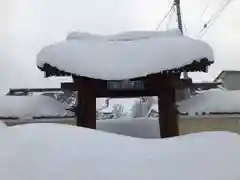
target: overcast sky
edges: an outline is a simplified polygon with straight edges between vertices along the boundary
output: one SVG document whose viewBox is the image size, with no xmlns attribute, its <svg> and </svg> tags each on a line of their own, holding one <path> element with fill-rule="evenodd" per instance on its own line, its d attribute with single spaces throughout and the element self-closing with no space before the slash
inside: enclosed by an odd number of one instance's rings
<svg viewBox="0 0 240 180">
<path fill-rule="evenodd" d="M 72 30 L 76 30 L 94 33 L 105 34 L 111 34 L 123 31 L 132 30 L 154 30 L 159 22 L 168 10 L 169 0 L 76 0 L 0 0 L 0 21 L 1 25 L 0 32 L 0 93 L 6 92 L 10 88 L 39 87 L 54 87 L 59 86 L 59 80 L 44 79 L 43 74 L 36 67 L 36 55 L 43 46 L 65 39 L 67 34 Z M 223 13 L 214 25 L 202 39 L 208 42 L 214 50 L 216 63 L 209 69 L 209 73 L 204 75 L 198 73 L 193 76 L 195 80 L 211 80 L 223 69 L 240 69 L 240 65 L 239 61 L 240 53 L 239 49 L 240 45 L 240 18 L 237 14 L 240 7 L 240 1 L 234 0 Z M 209 18 L 215 12 L 220 8 L 225 0 L 182 0 L 183 21 L 188 30 L 187 34 L 197 37 L 202 26 Z M 209 8 L 204 16 L 200 18 L 206 3 L 211 1 Z"/>
</svg>

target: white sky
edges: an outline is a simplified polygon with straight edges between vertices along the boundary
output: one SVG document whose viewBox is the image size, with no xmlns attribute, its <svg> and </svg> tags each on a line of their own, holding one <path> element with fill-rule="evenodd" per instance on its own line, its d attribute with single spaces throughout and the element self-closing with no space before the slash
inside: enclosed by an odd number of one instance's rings
<svg viewBox="0 0 240 180">
<path fill-rule="evenodd" d="M 130 30 L 154 30 L 158 23 L 168 10 L 168 4 L 170 0 L 74 0 L 0 0 L 0 24 L 1 22 L 0 34 L 0 93 L 4 93 L 10 88 L 43 87 L 54 87 L 58 86 L 60 80 L 44 79 L 43 74 L 36 67 L 36 55 L 43 46 L 59 41 L 64 40 L 69 31 L 76 30 L 102 34 L 110 34 Z M 240 7 L 240 1 L 234 0 L 223 13 L 215 24 L 202 39 L 211 44 L 215 52 L 215 58 L 216 62 L 210 69 L 208 74 L 199 73 L 191 74 L 196 81 L 205 80 L 211 80 L 223 69 L 240 69 L 240 64 L 238 61 L 240 53 L 239 49 L 240 45 L 240 18 L 237 14 Z M 210 0 L 182 0 L 183 21 L 187 28 L 190 35 L 197 35 L 203 24 L 222 4 L 225 0 L 211 0 L 209 8 L 204 17 L 200 21 L 200 16 L 206 4 Z"/>
</svg>

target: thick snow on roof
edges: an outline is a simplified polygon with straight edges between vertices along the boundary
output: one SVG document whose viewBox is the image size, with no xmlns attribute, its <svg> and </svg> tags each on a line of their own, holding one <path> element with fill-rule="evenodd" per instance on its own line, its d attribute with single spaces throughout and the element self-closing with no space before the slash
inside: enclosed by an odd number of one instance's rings
<svg viewBox="0 0 240 180">
<path fill-rule="evenodd" d="M 157 31 L 140 31 L 128 32 L 110 36 L 93 35 L 86 33 L 80 33 L 74 32 L 69 34 L 66 41 L 61 42 L 45 47 L 37 56 L 37 64 L 40 68 L 46 63 L 63 71 L 82 76 L 99 79 L 112 80 L 117 80 L 128 79 L 145 76 L 149 74 L 156 73 L 166 70 L 170 70 L 175 68 L 179 68 L 192 63 L 194 60 L 199 61 L 203 58 L 208 58 L 209 61 L 213 61 L 213 51 L 209 45 L 199 40 L 195 40 L 188 37 L 181 36 L 175 29 L 171 31 L 165 31 L 161 32 Z"/>
<path fill-rule="evenodd" d="M 160 139 L 148 140 L 123 136 L 82 128 L 71 126 L 52 124 L 35 124 L 31 125 L 16 126 L 0 132 L 0 178 L 10 180 L 22 180 L 26 179 L 43 180 L 70 180 L 74 179 L 93 180 L 124 180 L 122 179 L 141 180 L 149 179 L 154 180 L 164 179 L 171 180 L 177 180 L 181 179 L 188 180 L 234 180 L 239 179 L 240 175 L 239 166 L 240 168 L 240 137 L 236 134 L 225 132 L 210 132 L 195 134 L 169 139 Z"/>
<path fill-rule="evenodd" d="M 233 113 L 240 112 L 240 92 L 239 90 L 233 91 L 229 91 L 221 89 L 209 89 L 211 90 L 202 91 L 198 94 L 186 100 L 177 103 L 178 105 L 178 110 L 183 113 L 187 112 L 190 115 L 195 115 L 196 112 L 200 115 L 203 113 Z M 155 104 L 151 107 L 150 111 L 153 110 L 158 111 L 158 106 L 159 105 Z"/>
<path fill-rule="evenodd" d="M 187 100 L 183 101 L 179 103 L 179 108 L 180 112 L 187 112 L 191 115 L 195 115 L 196 111 L 198 113 L 203 113 L 203 112 L 207 113 L 214 112 L 228 112 L 226 113 L 240 112 L 240 91 L 229 91 L 217 89 L 210 90 L 206 91 L 205 91 L 195 96 L 194 96 Z"/>
<path fill-rule="evenodd" d="M 60 116 L 73 115 L 73 113 L 65 110 L 65 106 L 59 102 L 52 98 L 46 96 L 42 96 L 38 95 L 39 96 L 8 96 L 0 97 L 0 117 L 12 117 L 27 118 L 43 116 Z"/>
</svg>

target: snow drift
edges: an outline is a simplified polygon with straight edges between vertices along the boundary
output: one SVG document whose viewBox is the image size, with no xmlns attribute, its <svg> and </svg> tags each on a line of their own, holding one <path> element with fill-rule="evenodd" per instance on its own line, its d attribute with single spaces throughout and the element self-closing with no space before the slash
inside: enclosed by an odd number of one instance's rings
<svg viewBox="0 0 240 180">
<path fill-rule="evenodd" d="M 204 113 L 240 113 L 240 91 L 236 90 L 237 91 L 226 91 L 218 89 L 214 89 L 212 90 L 205 91 L 194 96 L 187 100 L 183 101 L 179 103 L 179 111 L 182 112 L 188 112 L 190 116 L 191 115 L 195 115 L 195 113 L 201 114 Z"/>
<path fill-rule="evenodd" d="M 96 125 L 97 130 L 119 134 L 127 136 L 143 138 L 158 138 L 159 140 L 160 135 L 159 120 L 157 119 L 142 117 L 144 118 L 134 118 L 124 117 L 124 118 L 105 120 L 97 120 Z"/>
<path fill-rule="evenodd" d="M 125 179 L 130 180 L 157 180 L 161 179 L 174 180 L 235 180 L 240 178 L 240 158 L 239 154 L 240 150 L 240 136 L 232 133 L 222 132 L 214 132 L 202 133 L 167 139 L 148 140 L 123 136 L 82 128 L 64 125 L 48 124 L 31 124 L 33 125 L 16 126 L 0 132 L 0 178 L 10 180 L 24 180 L 28 179 L 41 180 L 72 180 L 76 179 L 89 180 L 121 180 Z"/>
<path fill-rule="evenodd" d="M 24 118 L 41 117 L 48 117 L 63 116 L 70 115 L 68 116 L 74 115 L 72 112 L 65 110 L 65 106 L 56 100 L 52 98 L 45 96 L 2 96 L 4 97 L 0 97 L 0 117 L 16 117 L 24 119 Z"/>
<path fill-rule="evenodd" d="M 196 112 L 198 115 L 202 115 L 202 113 L 208 114 L 213 113 L 211 114 L 218 113 L 240 113 L 240 91 L 238 90 L 232 91 L 228 91 L 220 89 L 212 89 L 210 90 L 202 91 L 201 90 L 199 94 L 193 96 L 188 99 L 181 101 L 177 102 L 178 108 L 178 110 L 182 113 L 187 113 L 192 116 L 196 115 Z M 158 113 L 158 105 L 154 104 L 151 108 L 149 112 L 151 112 L 151 110 L 153 110 Z"/>
<path fill-rule="evenodd" d="M 46 64 L 56 67 L 60 70 L 78 75 L 99 79 L 112 80 L 119 80 L 145 76 L 149 74 L 156 73 L 166 70 L 170 70 L 175 68 L 179 68 L 192 63 L 194 60 L 199 61 L 206 57 L 209 61 L 213 61 L 213 52 L 210 46 L 202 41 L 189 38 L 190 37 L 181 36 L 179 32 L 175 31 L 166 31 L 162 32 L 156 31 L 135 31 L 133 32 L 127 32 L 115 35 L 109 36 L 92 35 L 88 33 L 80 33 L 74 32 L 68 35 L 68 40 L 48 46 L 41 50 L 37 57 L 37 65 L 41 67 Z"/>
</svg>

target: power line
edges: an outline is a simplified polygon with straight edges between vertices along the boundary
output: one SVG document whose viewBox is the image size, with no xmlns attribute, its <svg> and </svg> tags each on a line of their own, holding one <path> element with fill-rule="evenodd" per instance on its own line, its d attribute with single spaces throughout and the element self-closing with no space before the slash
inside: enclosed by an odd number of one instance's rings
<svg viewBox="0 0 240 180">
<path fill-rule="evenodd" d="M 203 21 L 201 21 L 207 10 L 209 6 L 209 3 L 207 3 L 204 7 L 204 8 L 200 16 L 199 15 L 199 19 L 194 23 L 195 25 L 196 26 L 202 22 Z M 199 36 L 201 34 L 202 30 L 202 28 L 197 34 L 196 36 Z"/>
<path fill-rule="evenodd" d="M 174 3 L 172 1 L 169 1 L 169 6 L 170 6 L 170 8 L 161 21 L 160 21 L 160 23 L 157 25 L 156 30 L 158 30 L 159 28 L 166 19 L 169 16 L 174 6 Z M 172 4 L 172 5 L 171 4 Z M 171 5 L 171 6 L 170 5 Z"/>
<path fill-rule="evenodd" d="M 224 4 L 220 10 L 221 11 L 216 12 L 211 19 L 206 22 L 208 23 L 205 23 L 203 28 L 201 29 L 200 34 L 200 39 L 206 34 L 216 21 L 220 16 L 222 13 L 233 0 L 226 0 L 225 4 Z"/>
<path fill-rule="evenodd" d="M 208 5 L 207 3 L 204 9 L 202 14 L 201 15 L 199 20 L 203 19 L 202 18 L 205 14 L 209 6 L 209 2 Z"/>
<path fill-rule="evenodd" d="M 166 29 L 168 29 L 171 21 L 172 21 L 172 18 L 174 14 L 174 6 L 171 12 L 170 12 L 168 21 L 166 25 Z"/>
</svg>

